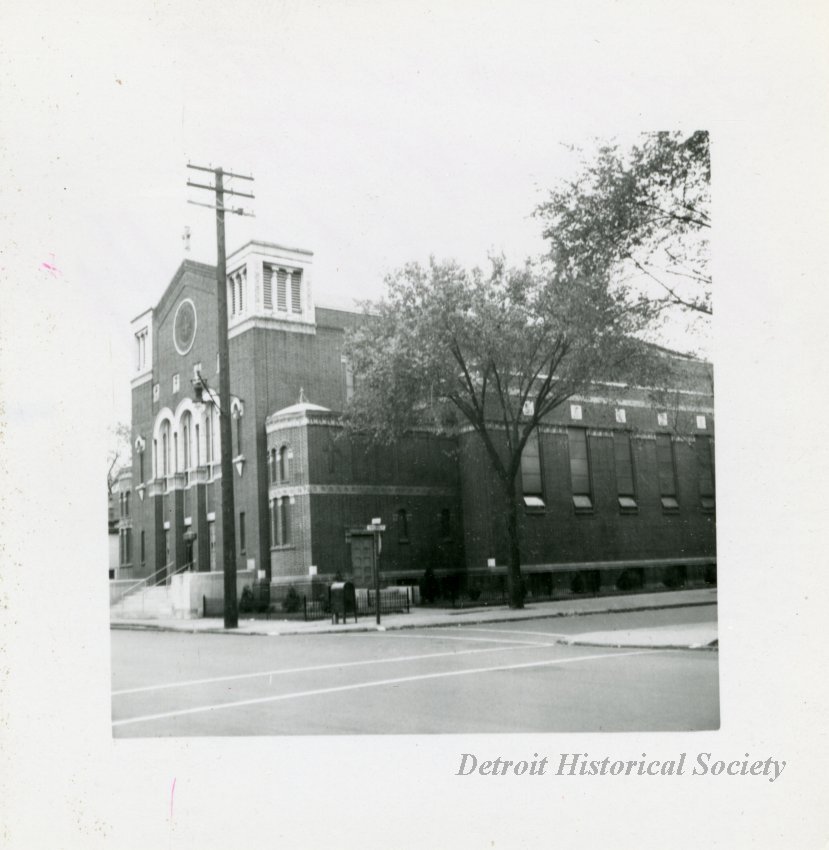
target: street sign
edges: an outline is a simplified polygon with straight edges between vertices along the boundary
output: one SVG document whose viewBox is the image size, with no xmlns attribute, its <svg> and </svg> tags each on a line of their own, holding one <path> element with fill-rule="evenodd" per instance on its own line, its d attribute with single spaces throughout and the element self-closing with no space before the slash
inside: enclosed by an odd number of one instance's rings
<svg viewBox="0 0 829 850">
<path fill-rule="evenodd" d="M 366 531 L 377 531 L 382 532 L 386 530 L 386 526 L 383 524 L 372 524 L 366 526 Z"/>
</svg>

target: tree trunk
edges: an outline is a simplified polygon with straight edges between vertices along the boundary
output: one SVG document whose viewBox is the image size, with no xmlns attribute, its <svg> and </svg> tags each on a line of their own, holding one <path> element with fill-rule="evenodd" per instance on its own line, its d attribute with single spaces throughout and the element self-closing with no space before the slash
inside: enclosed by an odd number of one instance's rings
<svg viewBox="0 0 829 850">
<path fill-rule="evenodd" d="M 508 540 L 508 591 L 509 607 L 513 609 L 520 609 L 524 607 L 524 585 L 521 573 L 518 519 L 518 506 L 516 500 L 515 477 L 507 481 L 503 479 Z"/>
</svg>

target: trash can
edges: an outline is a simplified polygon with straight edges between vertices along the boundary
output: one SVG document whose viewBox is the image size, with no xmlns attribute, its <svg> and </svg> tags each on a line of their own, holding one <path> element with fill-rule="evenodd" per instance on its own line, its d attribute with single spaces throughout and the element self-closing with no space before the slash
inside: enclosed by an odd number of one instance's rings
<svg viewBox="0 0 829 850">
<path fill-rule="evenodd" d="M 353 613 L 355 624 L 357 621 L 357 616 L 356 595 L 354 586 L 352 582 L 335 582 L 330 585 L 329 590 L 329 600 L 332 617 L 332 624 L 339 622 L 339 618 L 342 617 L 344 623 L 347 622 L 347 617 L 349 610 Z"/>
</svg>

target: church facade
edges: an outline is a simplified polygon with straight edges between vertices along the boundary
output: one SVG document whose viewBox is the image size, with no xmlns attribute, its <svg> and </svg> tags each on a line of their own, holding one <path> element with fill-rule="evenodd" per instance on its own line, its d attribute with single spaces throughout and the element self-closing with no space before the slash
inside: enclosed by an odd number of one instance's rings
<svg viewBox="0 0 829 850">
<path fill-rule="evenodd" d="M 222 410 L 231 416 L 238 567 L 275 586 L 347 576 L 363 587 L 370 581 L 352 562 L 348 531 L 380 517 L 384 523 L 382 577 L 385 584 L 418 582 L 427 568 L 444 575 L 490 576 L 504 570 L 507 549 L 499 496 L 478 438 L 471 432 L 452 437 L 418 430 L 392 446 L 376 446 L 342 429 L 339 418 L 353 392 L 353 377 L 344 353 L 345 334 L 362 320 L 360 314 L 316 305 L 313 298 L 313 255 L 310 251 L 253 241 L 227 257 L 231 399 L 218 397 L 218 334 L 215 267 L 183 261 L 156 305 L 134 319 L 135 371 L 131 382 L 133 466 L 120 485 L 130 491 L 130 546 L 123 553 L 118 576 L 161 580 L 175 570 L 220 571 L 222 549 L 219 417 Z M 597 583 L 644 580 L 651 570 L 681 569 L 688 582 L 703 582 L 715 564 L 713 437 L 713 398 L 709 364 L 687 361 L 692 386 L 675 395 L 671 410 L 655 408 L 646 390 L 603 392 L 604 387 L 557 410 L 528 446 L 522 464 L 522 562 L 528 575 L 580 571 Z"/>
</svg>

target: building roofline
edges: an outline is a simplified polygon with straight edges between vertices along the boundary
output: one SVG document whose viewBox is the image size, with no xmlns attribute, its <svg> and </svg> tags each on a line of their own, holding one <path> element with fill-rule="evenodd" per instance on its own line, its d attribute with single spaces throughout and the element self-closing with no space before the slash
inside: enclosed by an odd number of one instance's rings
<svg viewBox="0 0 829 850">
<path fill-rule="evenodd" d="M 290 246 L 264 240 L 252 239 L 247 242 L 226 256 L 228 260 L 243 251 L 250 246 L 258 246 L 291 252 L 301 254 L 308 256 L 313 256 L 314 252 L 308 249 Z"/>
<path fill-rule="evenodd" d="M 163 291 L 161 296 L 154 306 L 144 309 L 130 321 L 135 321 L 150 311 L 158 311 L 170 290 L 181 278 L 186 272 L 190 271 L 204 275 L 209 275 L 215 279 L 216 267 L 217 266 L 188 259 L 183 259 L 180 264 L 168 282 Z"/>
</svg>

